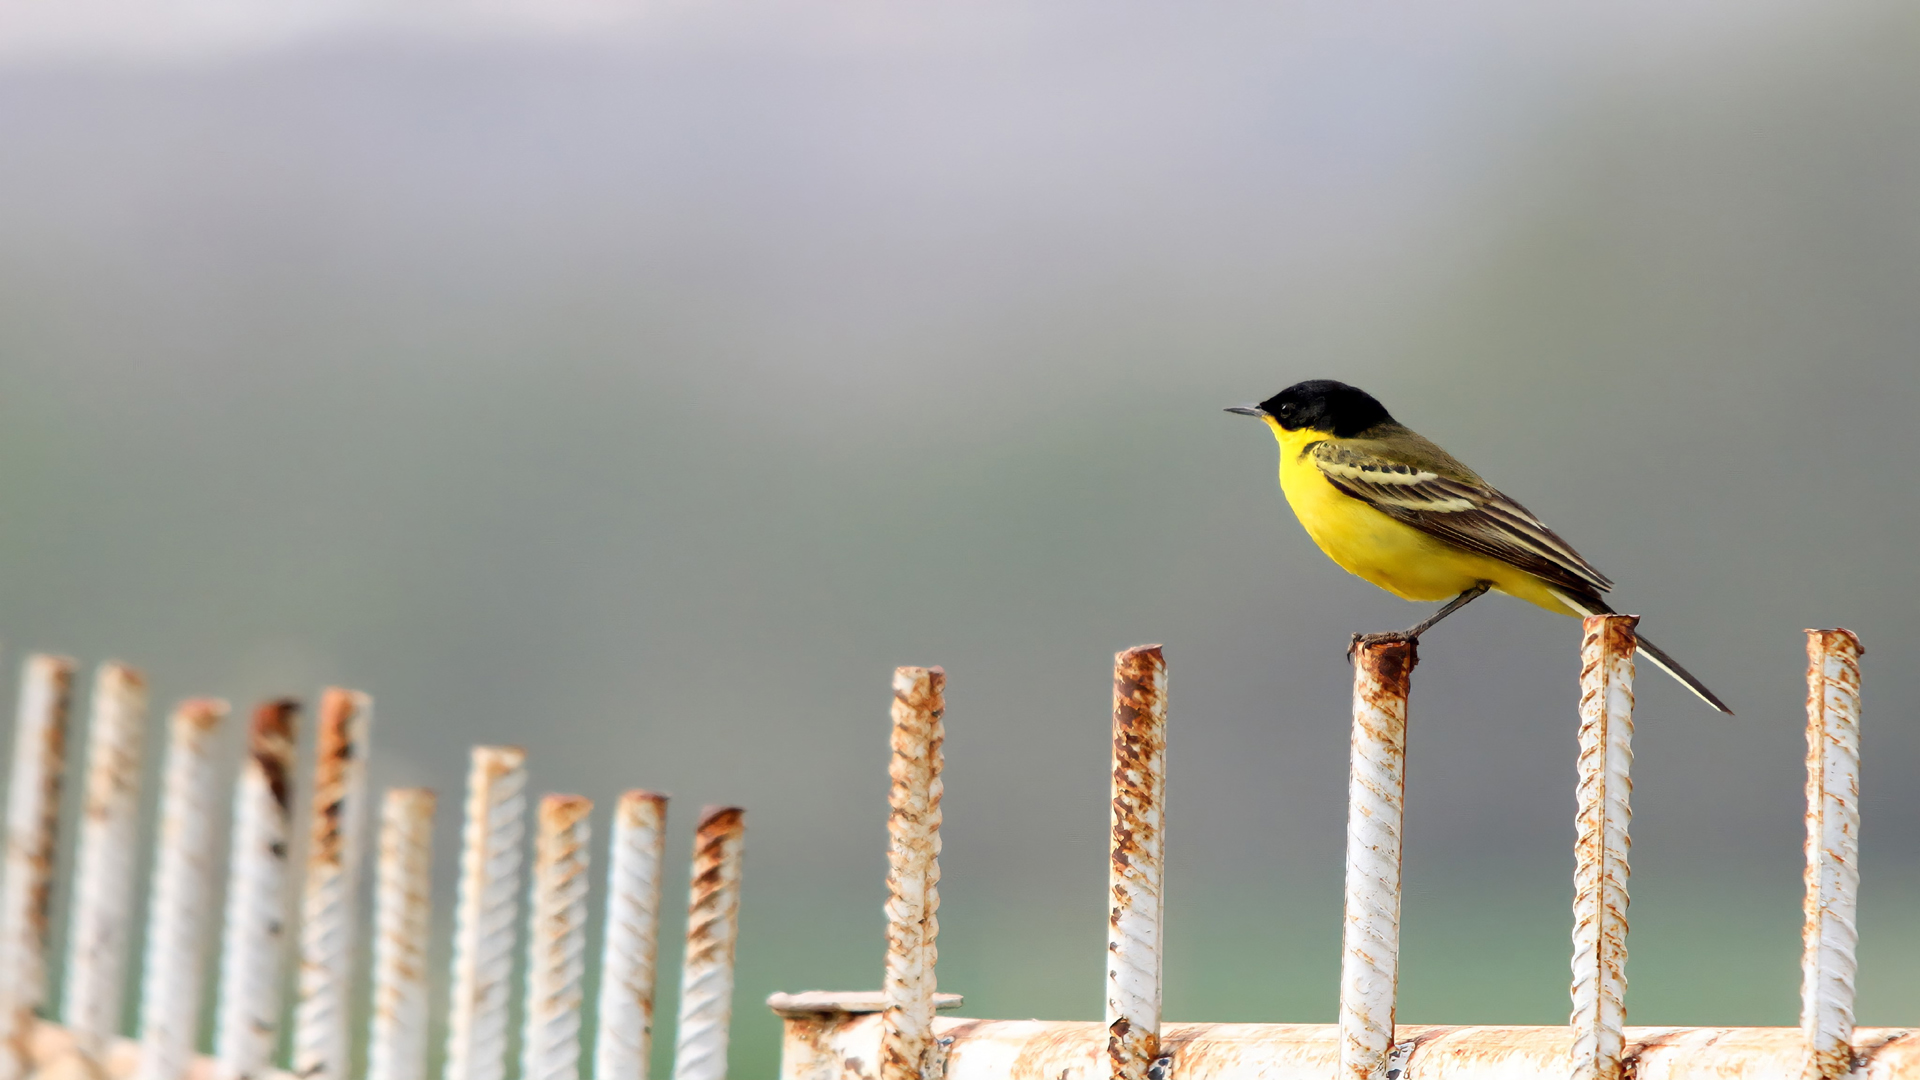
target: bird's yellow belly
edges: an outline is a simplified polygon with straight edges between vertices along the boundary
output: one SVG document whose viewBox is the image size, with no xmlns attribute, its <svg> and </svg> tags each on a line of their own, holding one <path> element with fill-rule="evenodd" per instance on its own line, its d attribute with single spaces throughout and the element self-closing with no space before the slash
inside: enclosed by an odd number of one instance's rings
<svg viewBox="0 0 1920 1080">
<path fill-rule="evenodd" d="M 1559 613 L 1572 614 L 1540 580 L 1506 563 L 1457 548 L 1392 518 L 1335 488 L 1312 462 L 1295 455 L 1284 455 L 1280 471 L 1281 487 L 1298 519 L 1319 548 L 1343 569 L 1409 601 L 1445 601 L 1483 582 L 1500 591 Z"/>
</svg>

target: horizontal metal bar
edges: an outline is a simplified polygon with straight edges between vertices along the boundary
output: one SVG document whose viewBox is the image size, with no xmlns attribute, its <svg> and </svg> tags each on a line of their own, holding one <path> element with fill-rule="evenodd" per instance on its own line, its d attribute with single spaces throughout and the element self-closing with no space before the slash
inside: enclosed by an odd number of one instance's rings
<svg viewBox="0 0 1920 1080">
<path fill-rule="evenodd" d="M 999 1021 L 941 1017 L 934 1022 L 934 1036 L 946 1046 L 944 1080 L 1100 1080 L 1106 1075 L 1107 1030 L 1098 1022 Z M 1323 1080 L 1334 1075 L 1340 1061 L 1340 1033 L 1337 1025 L 1175 1024 L 1162 1027 L 1161 1049 L 1175 1060 L 1175 1080 Z M 1416 1080 L 1508 1080 L 1566 1076 L 1573 1033 L 1568 1026 L 1528 1027 L 1399 1025 L 1394 1031 L 1395 1059 Z M 1627 1027 L 1623 1057 L 1641 1080 L 1799 1080 L 1805 1048 L 1798 1028 L 1676 1028 Z M 882 1021 L 877 1013 L 788 1012 L 780 1080 L 877 1080 Z M 1858 1028 L 1854 1039 L 1861 1066 L 1853 1075 L 1864 1080 L 1920 1080 L 1920 1028 Z"/>
</svg>

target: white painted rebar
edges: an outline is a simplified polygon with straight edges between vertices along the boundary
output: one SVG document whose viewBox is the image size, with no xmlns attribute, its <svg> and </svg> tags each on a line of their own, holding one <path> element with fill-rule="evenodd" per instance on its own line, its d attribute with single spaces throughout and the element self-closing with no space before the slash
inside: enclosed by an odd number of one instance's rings
<svg viewBox="0 0 1920 1080">
<path fill-rule="evenodd" d="M 931 1041 L 934 1006 L 942 783 L 941 779 L 945 674 L 941 668 L 900 667 L 894 672 L 891 735 L 889 837 L 886 913 L 886 951 L 883 990 L 885 1002 L 879 1070 L 879 1080 L 920 1080 Z"/>
<path fill-rule="evenodd" d="M 255 711 L 235 791 L 215 1039 L 216 1057 L 234 1078 L 256 1077 L 272 1066 L 279 1039 L 287 923 L 289 917 L 288 846 L 291 836 L 291 778 L 294 764 L 299 704 L 290 698 L 262 703 Z"/>
<path fill-rule="evenodd" d="M 429 991 L 427 969 L 431 924 L 432 827 L 436 803 L 435 792 L 422 788 L 389 789 L 383 798 L 375 904 L 375 938 L 373 948 L 373 1009 L 368 1054 L 368 1080 L 426 1080 Z"/>
<path fill-rule="evenodd" d="M 1583 623 L 1576 834 L 1576 855 L 1572 973 L 1571 1058 L 1573 1080 L 1619 1080 L 1624 1046 L 1630 832 L 1634 662 L 1637 616 L 1612 614 L 1586 617 Z"/>
<path fill-rule="evenodd" d="M 592 801 L 575 795 L 546 795 L 538 804 L 534 867 L 531 889 L 525 1015 L 522 1045 L 522 1080 L 579 1080 L 586 949 Z"/>
<path fill-rule="evenodd" d="M 362 692 L 330 687 L 322 696 L 316 750 L 315 780 L 301 915 L 298 996 L 294 1019 L 292 1071 L 304 1080 L 346 1080 L 351 1074 L 350 1008 L 357 927 L 356 910 L 366 796 L 366 768 L 372 719 L 372 699 Z"/>
<path fill-rule="evenodd" d="M 1418 660 L 1413 642 L 1387 641 L 1355 645 L 1352 655 L 1355 674 L 1350 769 L 1342 965 L 1339 1006 L 1341 1080 L 1366 1080 L 1383 1076 L 1393 1047 L 1398 965 L 1407 710 L 1410 674 Z"/>
<path fill-rule="evenodd" d="M 1115 656 L 1113 695 L 1106 1006 L 1108 1074 L 1112 1080 L 1145 1080 L 1160 1051 L 1164 875 L 1164 833 L 1167 699 L 1167 673 L 1161 645 L 1147 645 L 1123 651 Z"/>
<path fill-rule="evenodd" d="M 686 949 L 683 961 L 673 1080 L 725 1080 L 745 822 L 743 809 L 735 807 L 709 807 L 703 810 L 695 836 Z"/>
<path fill-rule="evenodd" d="M 159 812 L 159 832 L 152 881 L 140 1004 L 138 1080 L 183 1080 L 194 1055 L 202 994 L 203 946 L 213 916 L 215 835 L 221 798 L 217 796 L 215 755 L 220 725 L 229 710 L 225 702 L 195 698 L 180 704 L 172 715 Z"/>
<path fill-rule="evenodd" d="M 26 1042 L 38 1009 L 45 1004 L 47 931 L 74 660 L 35 653 L 23 665 L 8 793 L 5 841 L 4 881 L 0 883 L 0 1080 L 14 1080 L 27 1070 Z"/>
<path fill-rule="evenodd" d="M 609 855 L 607 914 L 598 998 L 594 1080 L 647 1080 L 653 1028 L 666 795 L 635 789 L 622 795 L 615 809 Z"/>
<path fill-rule="evenodd" d="M 482 746 L 473 748 L 468 784 L 461 867 L 453 947 L 453 967 L 445 1080 L 503 1080 L 507 1066 L 508 1010 L 517 929 L 524 825 L 525 752 L 517 747 Z"/>
<path fill-rule="evenodd" d="M 85 1051 L 96 1054 L 120 1031 L 125 972 L 130 936 L 133 864 L 138 828 L 139 788 L 147 702 L 145 682 L 138 670 L 109 661 L 98 668 L 91 694 L 85 798 L 72 885 L 73 906 L 69 922 L 63 1017 Z"/>
<path fill-rule="evenodd" d="M 1857 932 L 1855 918 L 1859 881 L 1859 826 L 1861 643 L 1849 630 L 1807 630 L 1808 659 L 1806 821 L 1801 1030 L 1806 1045 L 1802 1080 L 1837 1080 L 1852 1071 Z"/>
</svg>

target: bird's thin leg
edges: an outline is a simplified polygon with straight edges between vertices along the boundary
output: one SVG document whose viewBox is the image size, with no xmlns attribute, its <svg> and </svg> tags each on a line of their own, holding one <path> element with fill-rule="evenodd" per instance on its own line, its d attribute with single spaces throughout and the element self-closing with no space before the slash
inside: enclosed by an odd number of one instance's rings
<svg viewBox="0 0 1920 1080">
<path fill-rule="evenodd" d="M 1490 590 L 1490 583 L 1481 582 L 1464 591 L 1448 602 L 1432 616 L 1406 631 L 1372 634 L 1354 634 L 1348 652 L 1350 660 L 1354 652 L 1360 645 L 1388 641 L 1416 641 L 1436 624 Z"/>
<path fill-rule="evenodd" d="M 1491 585 L 1483 582 L 1463 592 L 1447 603 L 1433 615 L 1405 632 L 1405 638 L 1416 640 L 1435 625 L 1488 591 Z"/>
</svg>

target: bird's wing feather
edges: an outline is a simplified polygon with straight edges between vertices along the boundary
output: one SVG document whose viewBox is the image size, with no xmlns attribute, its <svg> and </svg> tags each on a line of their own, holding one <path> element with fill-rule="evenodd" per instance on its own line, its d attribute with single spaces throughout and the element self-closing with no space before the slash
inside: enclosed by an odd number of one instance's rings
<svg viewBox="0 0 1920 1080">
<path fill-rule="evenodd" d="M 1337 489 L 1400 521 L 1453 545 L 1509 563 L 1550 583 L 1583 593 L 1608 591 L 1612 583 L 1523 506 L 1469 474 L 1449 477 L 1416 461 L 1399 460 L 1385 446 L 1377 449 L 1348 441 L 1316 442 L 1310 449 L 1316 466 Z"/>
</svg>

